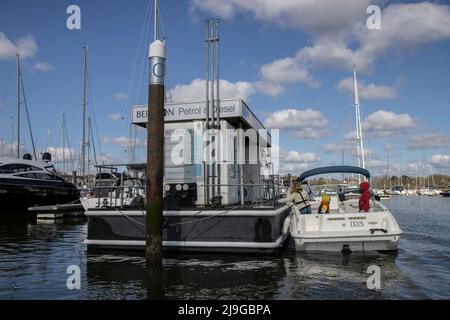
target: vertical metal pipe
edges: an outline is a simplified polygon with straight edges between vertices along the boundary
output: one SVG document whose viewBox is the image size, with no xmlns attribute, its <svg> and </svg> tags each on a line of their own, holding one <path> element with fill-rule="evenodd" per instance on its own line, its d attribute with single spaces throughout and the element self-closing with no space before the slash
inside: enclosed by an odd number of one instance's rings
<svg viewBox="0 0 450 320">
<path fill-rule="evenodd" d="M 222 158 L 221 147 L 220 141 L 221 142 L 220 136 L 221 138 L 220 115 L 220 100 L 219 89 L 220 85 L 219 70 L 219 19 L 216 19 L 215 28 L 215 43 L 216 57 L 215 61 L 216 65 L 216 102 L 216 108 L 217 127 L 216 125 L 218 135 L 217 136 L 218 139 L 216 144 L 217 146 L 217 157 L 218 161 L 217 166 L 217 187 L 218 195 L 222 194 L 220 188 L 221 180 L 221 162 Z"/>
<path fill-rule="evenodd" d="M 240 190 L 240 200 L 241 206 L 245 206 L 244 191 L 244 177 L 243 173 L 244 169 L 243 159 L 245 156 L 244 151 L 245 153 L 245 146 L 244 139 L 243 135 L 242 122 L 239 122 L 239 141 L 238 145 L 239 149 L 239 170 Z"/>
<path fill-rule="evenodd" d="M 209 20 L 205 20 L 205 76 L 206 86 L 205 101 L 206 105 L 205 122 L 205 130 L 206 150 L 209 150 L 209 130 L 210 126 L 209 119 L 210 115 L 209 104 L 209 72 L 210 74 L 209 65 L 210 67 L 209 60 L 209 46 Z M 203 155 L 206 156 L 205 163 L 205 169 L 204 173 L 206 177 L 206 184 L 204 187 L 204 191 L 206 195 L 206 200 L 205 205 L 207 205 L 209 201 L 209 192 L 210 176 L 209 157 L 210 159 L 208 152 Z"/>
<path fill-rule="evenodd" d="M 109 206 L 113 206 L 113 200 L 112 202 L 113 196 L 112 198 L 113 188 L 111 188 L 109 189 L 109 193 L 110 199 Z M 110 171 L 112 177 L 113 167 L 111 164 Z"/>
<path fill-rule="evenodd" d="M 215 79 L 214 56 L 215 48 L 213 43 L 215 35 L 214 28 L 214 20 L 210 19 L 209 23 L 210 33 L 210 39 L 209 43 L 211 44 L 210 56 L 211 74 L 211 97 L 212 113 L 211 117 L 212 122 L 213 134 L 211 138 L 211 143 L 213 139 L 214 141 L 213 145 L 214 151 L 214 157 L 212 163 L 212 195 L 215 196 L 216 194 L 216 169 L 217 151 L 216 146 L 217 148 L 217 143 L 216 120 L 216 111 L 215 94 L 214 96 Z"/>
<path fill-rule="evenodd" d="M 123 174 L 122 172 L 121 177 L 120 194 L 121 200 L 120 207 L 123 208 L 123 201 L 124 185 L 124 181 Z"/>
<path fill-rule="evenodd" d="M 16 60 L 17 64 L 16 66 L 17 72 L 17 157 L 19 160 L 20 156 L 20 58 L 18 53 L 16 56 Z"/>
</svg>

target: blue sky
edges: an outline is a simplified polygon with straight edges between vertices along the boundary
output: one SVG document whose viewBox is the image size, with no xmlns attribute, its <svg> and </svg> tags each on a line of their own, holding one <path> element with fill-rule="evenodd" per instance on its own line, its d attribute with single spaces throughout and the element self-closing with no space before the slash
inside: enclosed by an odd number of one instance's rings
<svg viewBox="0 0 450 320">
<path fill-rule="evenodd" d="M 168 88 L 174 100 L 203 97 L 204 58 L 203 53 L 204 19 L 214 16 L 221 17 L 221 73 L 223 98 L 241 96 L 267 125 L 281 130 L 282 168 L 295 174 L 306 166 L 341 164 L 343 152 L 347 163 L 356 164 L 355 145 L 350 136 L 355 124 L 351 83 L 352 67 L 356 63 L 360 85 L 361 109 L 369 169 L 381 175 L 386 171 L 387 145 L 391 146 L 391 173 L 415 174 L 420 161 L 428 158 L 434 171 L 450 174 L 450 63 L 450 4 L 445 1 L 376 1 L 354 0 L 313 2 L 300 0 L 273 1 L 161 0 L 162 31 L 168 42 Z M 62 112 L 66 114 L 71 146 L 77 151 L 81 138 L 82 68 L 82 47 L 87 45 L 90 85 L 89 108 L 97 123 L 104 158 L 109 161 L 127 161 L 130 130 L 130 106 L 147 101 L 147 47 L 151 40 L 150 1 L 137 0 L 131 1 L 55 1 L 5 0 L 0 2 L 0 136 L 5 154 L 11 139 L 10 115 L 15 116 L 15 51 L 22 52 L 23 79 L 35 137 L 39 150 L 49 146 L 54 151 L 62 146 L 61 129 Z M 66 7 L 76 3 L 81 9 L 81 30 L 67 30 L 66 25 Z M 381 7 L 381 30 L 368 30 L 366 9 L 371 3 Z M 31 149 L 24 116 L 21 135 L 26 148 Z M 138 160 L 144 158 L 144 148 L 137 148 Z M 137 139 L 144 140 L 145 134 L 139 131 Z"/>
</svg>

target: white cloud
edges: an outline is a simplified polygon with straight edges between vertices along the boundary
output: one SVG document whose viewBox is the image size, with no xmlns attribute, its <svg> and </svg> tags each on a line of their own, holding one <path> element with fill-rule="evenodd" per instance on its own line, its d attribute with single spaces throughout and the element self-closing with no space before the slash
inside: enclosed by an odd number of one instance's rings
<svg viewBox="0 0 450 320">
<path fill-rule="evenodd" d="M 264 0 L 231 0 L 227 1 L 219 0 L 191 0 L 191 8 L 194 10 L 199 10 L 229 19 L 239 13 L 246 15 L 251 14 L 257 20 L 269 23 L 273 23 L 283 28 L 288 28 L 304 30 L 314 35 L 323 34 L 336 34 L 353 22 L 365 17 L 365 11 L 369 2 L 366 0 L 342 0 L 338 1 L 326 0 L 319 1 L 303 0 L 286 0 L 282 1 Z"/>
<path fill-rule="evenodd" d="M 371 100 L 377 100 L 390 99 L 395 98 L 396 94 L 396 89 L 397 88 L 383 85 L 377 85 L 372 83 L 370 84 L 365 84 L 364 82 L 359 80 L 358 83 L 358 91 L 360 99 Z M 353 77 L 347 77 L 349 78 L 342 79 L 337 86 L 338 90 L 349 92 L 353 94 L 354 90 Z"/>
<path fill-rule="evenodd" d="M 298 174 L 301 172 L 310 168 L 312 163 L 316 163 L 321 161 L 320 157 L 317 154 L 310 152 L 301 153 L 297 151 L 292 150 L 290 151 L 280 150 L 279 161 L 280 159 L 280 173 L 284 174 L 289 173 L 294 174 Z"/>
<path fill-rule="evenodd" d="M 289 58 L 278 59 L 272 62 L 273 63 L 266 64 L 261 67 L 259 72 L 263 80 L 279 84 L 293 84 L 299 82 L 303 82 L 312 88 L 316 88 L 320 85 L 317 81 L 313 79 L 309 72 L 299 64 L 299 63 L 296 59 L 288 57 Z"/>
<path fill-rule="evenodd" d="M 6 37 L 6 35 L 2 32 L 0 32 L 0 59 L 8 59 L 15 58 L 17 53 L 19 53 L 22 59 L 30 58 L 34 56 L 38 49 L 37 44 L 32 34 L 28 34 L 24 37 L 19 38 L 14 43 Z"/>
<path fill-rule="evenodd" d="M 345 153 L 349 153 L 356 149 L 356 144 L 352 144 L 348 143 L 343 144 L 327 143 L 329 144 L 325 144 L 323 148 L 323 151 L 327 153 L 333 153 L 340 154 L 344 152 Z"/>
<path fill-rule="evenodd" d="M 17 156 L 17 141 L 13 141 L 12 145 L 8 139 L 4 139 L 0 137 L 0 154 L 1 152 L 0 158 L 2 157 L 7 158 L 12 156 L 15 157 Z M 24 153 L 30 153 L 30 152 L 25 145 L 21 144 L 20 147 L 20 153 L 21 157 Z"/>
<path fill-rule="evenodd" d="M 324 128 L 328 123 L 327 119 L 323 116 L 321 112 L 310 108 L 305 110 L 293 109 L 285 109 L 277 111 L 273 113 L 267 118 L 265 122 L 266 126 L 270 128 L 285 129 L 300 129 L 305 126 L 312 128 Z"/>
<path fill-rule="evenodd" d="M 408 141 L 408 148 L 411 150 L 427 150 L 431 149 L 450 148 L 450 135 L 445 134 L 441 134 L 435 133 L 437 134 L 432 134 L 420 136 L 411 137 Z"/>
<path fill-rule="evenodd" d="M 345 41 L 325 38 L 326 39 L 319 39 L 314 42 L 312 46 L 305 47 L 297 51 L 296 55 L 294 56 L 297 61 L 310 69 L 317 69 L 326 68 L 336 70 L 351 70 L 356 63 L 358 70 L 367 70 L 368 66 L 367 60 L 358 53 L 349 48 Z"/>
<path fill-rule="evenodd" d="M 128 95 L 124 93 L 116 93 L 113 95 L 116 100 L 121 101 L 126 101 L 128 99 Z"/>
<path fill-rule="evenodd" d="M 373 133 L 376 136 L 380 137 L 406 133 L 415 128 L 416 124 L 415 120 L 408 114 L 397 114 L 393 112 L 384 110 L 378 110 L 367 117 L 362 123 L 364 131 Z"/>
<path fill-rule="evenodd" d="M 77 151 L 73 149 L 51 146 L 46 149 L 45 152 L 49 152 L 50 153 L 52 157 L 52 161 L 56 163 L 62 163 L 63 161 L 63 154 L 65 159 L 67 161 L 71 160 L 71 155 L 74 160 L 77 158 Z"/>
<path fill-rule="evenodd" d="M 206 81 L 203 79 L 195 79 L 189 84 L 178 84 L 170 91 L 169 95 L 173 102 L 181 102 L 204 101 L 205 97 Z M 220 95 L 221 99 L 230 99 L 241 98 L 245 100 L 252 95 L 255 91 L 253 84 L 248 82 L 240 82 L 233 83 L 229 81 L 221 79 L 219 82 Z"/>
<path fill-rule="evenodd" d="M 99 157 L 98 156 L 98 161 L 99 163 L 110 164 L 118 164 L 126 162 L 121 158 L 111 154 L 106 154 Z"/>
<path fill-rule="evenodd" d="M 108 119 L 111 121 L 117 121 L 123 119 L 122 115 L 120 113 L 116 113 L 114 114 L 110 114 L 108 115 Z"/>
<path fill-rule="evenodd" d="M 319 156 L 314 153 L 311 152 L 301 153 L 297 151 L 291 150 L 292 151 L 287 151 L 281 150 L 280 154 L 280 158 L 284 160 L 282 161 L 289 162 L 305 162 L 303 161 L 312 162 L 317 162 L 321 160 Z"/>
<path fill-rule="evenodd" d="M 102 140 L 103 143 L 108 144 L 114 144 L 119 145 L 125 147 L 130 147 L 135 146 L 137 147 L 146 146 L 146 142 L 141 140 L 141 139 L 136 138 L 134 142 L 133 139 L 123 136 L 115 137 L 111 137 L 105 136 Z"/>
<path fill-rule="evenodd" d="M 306 128 L 302 128 L 299 130 L 295 130 L 294 133 L 297 138 L 302 139 L 319 139 L 330 135 L 330 131 L 327 129 L 317 129 L 305 127 Z"/>
<path fill-rule="evenodd" d="M 436 154 L 431 157 L 430 162 L 434 167 L 441 169 L 450 169 L 450 155 L 448 155 Z"/>
<path fill-rule="evenodd" d="M 297 52 L 295 58 L 301 62 L 316 68 L 325 67 L 340 70 L 350 70 L 355 63 L 359 71 L 368 71 L 372 66 L 374 61 L 390 51 L 395 53 L 407 52 L 411 49 L 430 42 L 450 39 L 450 7 L 443 5 L 439 5 L 427 2 L 408 4 L 392 4 L 386 7 L 381 13 L 382 21 L 381 30 L 369 30 L 365 25 L 365 18 L 354 24 L 348 24 L 343 37 L 331 40 L 326 34 L 314 38 L 313 45 L 302 49 Z"/>
<path fill-rule="evenodd" d="M 280 95 L 285 91 L 285 87 L 277 83 L 272 82 L 268 81 L 257 81 L 255 82 L 254 83 L 254 87 L 257 91 L 262 93 L 265 95 L 274 97 Z"/>
<path fill-rule="evenodd" d="M 53 70 L 54 70 L 54 66 L 46 62 L 37 62 L 33 65 L 33 69 L 37 71 L 43 72 L 47 72 Z"/>
<path fill-rule="evenodd" d="M 376 32 L 366 31 L 362 39 L 363 45 L 360 51 L 363 56 L 368 56 L 373 59 L 377 56 L 384 53 L 389 49 L 400 51 L 406 50 L 428 43 L 441 40 L 450 39 L 450 7 L 429 2 L 420 2 L 422 3 L 391 4 L 382 11 L 382 26 L 380 30 L 376 30 Z"/>
<path fill-rule="evenodd" d="M 349 132 L 344 135 L 345 142 L 346 141 L 356 141 L 356 130 L 353 130 Z"/>
<path fill-rule="evenodd" d="M 342 154 L 346 155 L 357 156 L 357 146 L 355 142 L 347 142 L 343 144 L 333 144 L 329 143 L 324 145 L 323 150 L 324 152 L 329 153 Z M 365 159 L 367 162 L 369 158 L 372 157 L 373 153 L 371 149 L 365 147 L 364 152 Z"/>
<path fill-rule="evenodd" d="M 284 28 L 294 28 L 305 32 L 311 36 L 312 44 L 299 49 L 292 57 L 279 58 L 262 66 L 259 73 L 261 78 L 254 88 L 266 95 L 274 96 L 282 94 L 285 86 L 301 82 L 313 88 L 321 85 L 313 78 L 312 71 L 323 68 L 346 71 L 350 71 L 355 63 L 359 72 L 367 72 L 372 70 L 376 60 L 387 54 L 407 54 L 416 47 L 429 43 L 450 39 L 450 6 L 426 2 L 405 4 L 401 3 L 388 4 L 381 12 L 381 30 L 369 30 L 365 23 L 368 16 L 366 10 L 370 1 L 362 0 L 329 1 L 293 0 L 278 1 L 268 0 L 225 1 L 213 0 L 191 0 L 191 8 L 223 16 L 225 18 L 231 18 L 238 14 L 246 15 L 251 14 L 258 20 L 268 23 L 273 23 Z M 361 89 L 361 97 L 365 99 L 387 99 L 395 97 L 395 88 L 379 85 L 369 84 Z"/>
<path fill-rule="evenodd" d="M 327 128 L 328 121 L 319 111 L 309 108 L 305 110 L 291 109 L 285 109 L 277 111 L 267 117 L 265 123 L 266 127 L 276 129 L 283 129 L 292 130 L 295 136 L 300 139 L 319 139 L 329 134 L 329 130 Z"/>
</svg>

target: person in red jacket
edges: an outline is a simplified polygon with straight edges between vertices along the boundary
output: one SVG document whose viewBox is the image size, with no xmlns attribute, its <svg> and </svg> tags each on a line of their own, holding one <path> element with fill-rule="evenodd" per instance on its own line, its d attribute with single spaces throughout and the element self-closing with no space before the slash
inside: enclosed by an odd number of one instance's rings
<svg viewBox="0 0 450 320">
<path fill-rule="evenodd" d="M 365 181 L 360 184 L 360 191 L 361 195 L 359 199 L 359 211 L 362 212 L 368 212 L 370 207 L 370 198 L 369 183 Z"/>
</svg>

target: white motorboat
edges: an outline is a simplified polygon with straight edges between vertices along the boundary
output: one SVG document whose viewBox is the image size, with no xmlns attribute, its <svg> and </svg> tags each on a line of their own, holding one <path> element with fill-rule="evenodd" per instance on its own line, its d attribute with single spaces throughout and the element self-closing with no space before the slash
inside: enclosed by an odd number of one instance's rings
<svg viewBox="0 0 450 320">
<path fill-rule="evenodd" d="M 396 251 L 402 231 L 388 208 L 378 201 L 371 199 L 369 212 L 359 212 L 359 200 L 349 196 L 342 195 L 331 195 L 329 213 L 318 214 L 320 199 L 310 198 L 311 214 L 301 214 L 297 205 L 292 206 L 290 234 L 294 242 L 296 251 L 327 251 L 348 253 L 362 251 Z M 343 166 L 332 166 L 313 169 L 303 173 L 297 180 L 309 189 L 309 185 L 305 179 L 312 176 L 329 173 L 355 173 L 363 175 L 369 180 L 370 174 L 368 170 L 359 167 Z"/>
<path fill-rule="evenodd" d="M 404 188 L 402 187 L 404 186 L 393 186 L 391 189 L 391 195 L 406 195 L 406 192 Z"/>
</svg>

